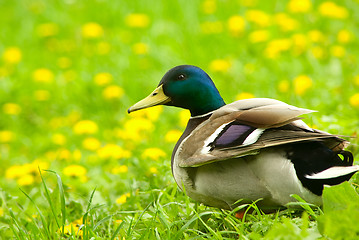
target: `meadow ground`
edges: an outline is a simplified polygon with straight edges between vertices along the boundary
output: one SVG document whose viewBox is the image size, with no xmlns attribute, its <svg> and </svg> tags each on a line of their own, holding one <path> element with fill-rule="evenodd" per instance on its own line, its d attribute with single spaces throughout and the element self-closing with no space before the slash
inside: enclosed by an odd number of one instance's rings
<svg viewBox="0 0 359 240">
<path fill-rule="evenodd" d="M 303 211 L 287 210 L 264 216 L 253 204 L 254 211 L 241 219 L 235 218 L 235 213 L 203 206 L 194 202 L 179 191 L 171 175 L 170 162 L 171 151 L 184 128 L 189 115 L 187 111 L 166 107 L 158 107 L 127 115 L 127 108 L 151 92 L 166 71 L 176 65 L 187 64 L 197 65 L 207 71 L 213 79 L 226 102 L 253 97 L 266 97 L 275 98 L 297 106 L 320 111 L 304 117 L 309 126 L 333 133 L 352 137 L 350 149 L 359 160 L 359 150 L 357 137 L 359 122 L 359 1 L 338 1 L 283 0 L 273 1 L 245 0 L 144 1 L 68 0 L 26 0 L 12 1 L 0 0 L 0 7 L 0 172 L 0 239 L 7 239 L 299 239 L 357 239 L 359 234 L 359 217 L 358 174 L 349 183 L 325 189 L 322 209 L 302 202 Z"/>
</svg>

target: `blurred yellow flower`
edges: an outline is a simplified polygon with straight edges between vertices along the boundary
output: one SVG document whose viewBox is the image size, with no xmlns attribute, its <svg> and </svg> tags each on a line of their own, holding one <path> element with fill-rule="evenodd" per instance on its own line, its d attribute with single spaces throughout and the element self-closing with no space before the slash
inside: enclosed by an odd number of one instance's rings
<svg viewBox="0 0 359 240">
<path fill-rule="evenodd" d="M 73 129 L 74 133 L 79 135 L 84 134 L 93 134 L 97 132 L 98 130 L 98 126 L 94 121 L 88 120 L 81 120 L 74 125 Z"/>
<path fill-rule="evenodd" d="M 236 97 L 236 100 L 240 100 L 245 99 L 255 98 L 255 96 L 251 93 L 245 92 L 241 92 L 243 93 L 239 93 Z"/>
<path fill-rule="evenodd" d="M 271 25 L 271 19 L 270 15 L 269 15 L 263 11 L 259 10 L 248 10 L 245 14 L 246 20 L 249 22 L 255 23 L 257 25 L 261 27 L 267 27 Z"/>
<path fill-rule="evenodd" d="M 52 142 L 57 145 L 60 145 L 61 146 L 66 144 L 66 138 L 63 134 L 57 133 L 55 134 L 53 134 L 52 137 Z"/>
<path fill-rule="evenodd" d="M 340 30 L 337 35 L 337 39 L 339 43 L 345 43 L 343 44 L 350 42 L 352 38 L 352 33 L 347 30 L 343 29 L 344 30 Z"/>
<path fill-rule="evenodd" d="M 22 176 L 17 179 L 17 183 L 21 186 L 25 186 L 32 185 L 35 181 L 35 180 L 34 176 L 29 174 L 26 174 Z"/>
<path fill-rule="evenodd" d="M 320 43 L 318 42 L 323 42 L 325 39 L 324 35 L 321 31 L 317 30 L 312 30 L 308 32 L 308 36 L 311 42 Z"/>
<path fill-rule="evenodd" d="M 125 165 L 121 165 L 116 167 L 115 167 L 111 169 L 111 173 L 113 174 L 126 173 L 128 172 L 128 167 Z"/>
<path fill-rule="evenodd" d="M 270 36 L 270 34 L 268 30 L 256 30 L 258 31 L 254 31 L 250 33 L 248 38 L 251 43 L 255 43 L 264 42 L 268 40 Z"/>
<path fill-rule="evenodd" d="M 231 34 L 235 36 L 237 36 L 241 34 L 245 29 L 245 21 L 243 17 L 238 15 L 233 15 L 235 16 L 230 17 L 228 21 L 228 28 Z"/>
<path fill-rule="evenodd" d="M 45 101 L 49 100 L 50 96 L 50 95 L 49 91 L 45 90 L 37 90 L 34 92 L 34 96 L 37 101 Z"/>
<path fill-rule="evenodd" d="M 146 118 L 142 117 L 135 117 L 137 118 L 132 118 L 126 121 L 123 129 L 118 129 L 116 132 L 117 137 L 121 139 L 126 140 L 140 141 L 144 138 L 145 134 L 145 133 L 152 132 L 154 128 L 152 121 Z"/>
<path fill-rule="evenodd" d="M 277 13 L 274 18 L 275 18 L 275 20 L 276 24 L 280 27 L 281 31 L 287 32 L 288 31 L 292 31 L 298 28 L 299 24 L 300 23 L 296 20 L 288 16 L 287 14 L 283 13 Z"/>
<path fill-rule="evenodd" d="M 353 81 L 355 85 L 359 86 L 359 75 L 357 75 L 353 77 Z"/>
<path fill-rule="evenodd" d="M 126 203 L 127 199 L 128 198 L 130 197 L 130 193 L 127 193 L 120 196 L 120 197 L 116 199 L 116 203 L 119 204 L 121 204 Z"/>
<path fill-rule="evenodd" d="M 20 114 L 22 110 L 20 106 L 18 104 L 12 103 L 5 103 L 3 106 L 3 111 L 5 114 L 12 115 L 18 115 Z"/>
<path fill-rule="evenodd" d="M 216 59 L 212 61 L 211 61 L 209 65 L 209 69 L 214 72 L 227 72 L 230 68 L 232 64 L 231 63 L 229 60 L 221 59 Z"/>
<path fill-rule="evenodd" d="M 319 13 L 323 16 L 331 18 L 340 19 L 345 19 L 347 18 L 349 14 L 348 10 L 344 7 L 338 6 L 336 3 L 329 1 L 325 2 L 323 2 L 319 7 Z"/>
<path fill-rule="evenodd" d="M 163 111 L 163 106 L 161 105 L 159 106 L 155 106 L 150 108 L 142 109 L 141 111 L 137 111 L 130 114 L 130 117 L 135 118 L 144 118 L 148 119 L 152 121 L 156 121 L 159 117 L 160 115 Z"/>
<path fill-rule="evenodd" d="M 307 48 L 308 44 L 308 41 L 306 35 L 298 33 L 296 34 L 295 34 L 290 38 L 292 38 L 293 46 L 293 50 L 296 55 L 303 53 Z"/>
<path fill-rule="evenodd" d="M 24 166 L 18 165 L 14 165 L 8 168 L 7 169 L 5 173 L 5 178 L 10 179 L 15 179 L 20 177 L 26 174 L 27 174 L 27 170 L 22 167 Z"/>
<path fill-rule="evenodd" d="M 98 38 L 104 35 L 104 31 L 101 25 L 95 22 L 90 22 L 85 24 L 82 27 L 82 36 L 85 38 L 93 39 L 94 38 Z"/>
<path fill-rule="evenodd" d="M 135 43 L 132 47 L 133 52 L 138 55 L 144 55 L 148 53 L 148 50 L 149 48 L 147 44 L 141 42 L 139 43 Z"/>
<path fill-rule="evenodd" d="M 126 150 L 125 150 L 121 147 L 115 144 L 106 144 L 106 145 L 102 147 L 97 150 L 97 155 L 102 159 L 107 159 L 112 158 L 117 159 L 126 158 L 130 158 L 132 155 L 130 151 Z"/>
<path fill-rule="evenodd" d="M 275 59 L 275 58 L 279 57 L 279 56 L 281 52 L 289 50 L 292 45 L 292 41 L 289 39 L 284 38 L 282 39 L 275 39 L 269 42 L 265 50 L 265 56 L 269 58 Z"/>
<path fill-rule="evenodd" d="M 127 15 L 125 19 L 125 22 L 127 26 L 135 28 L 144 28 L 148 26 L 150 22 L 148 15 L 140 13 L 135 13 L 133 14 Z"/>
<path fill-rule="evenodd" d="M 0 143 L 8 143 L 14 140 L 15 136 L 15 134 L 11 131 L 7 130 L 3 130 L 1 131 L 0 132 Z"/>
<path fill-rule="evenodd" d="M 73 151 L 72 156 L 75 161 L 80 161 L 82 157 L 82 154 L 80 150 L 77 149 Z"/>
<path fill-rule="evenodd" d="M 96 74 L 94 77 L 94 81 L 97 85 L 101 86 L 109 84 L 113 80 L 113 76 L 109 73 L 105 72 L 103 72 Z"/>
<path fill-rule="evenodd" d="M 41 37 L 47 37 L 57 35 L 59 30 L 58 25 L 54 23 L 45 23 L 38 25 L 36 29 L 37 35 Z"/>
<path fill-rule="evenodd" d="M 4 215 L 4 210 L 1 206 L 0 208 L 0 217 L 3 217 Z"/>
<path fill-rule="evenodd" d="M 122 97 L 124 93 L 124 90 L 120 87 L 116 85 L 112 85 L 108 86 L 103 90 L 102 95 L 103 95 L 105 99 L 118 99 Z"/>
<path fill-rule="evenodd" d="M 47 169 L 50 165 L 46 162 L 37 159 L 32 162 L 33 163 L 28 163 L 21 165 L 14 165 L 8 168 L 5 173 L 5 177 L 8 179 L 18 179 L 18 180 L 23 177 L 24 177 L 20 182 L 19 184 L 26 185 L 33 184 L 31 183 L 35 180 L 34 176 L 39 176 L 39 172 L 38 168 L 43 169 Z M 33 180 L 32 180 L 27 176 L 33 176 Z"/>
<path fill-rule="evenodd" d="M 63 169 L 63 174 L 70 177 L 81 177 L 86 175 L 87 173 L 87 172 L 86 168 L 80 165 L 77 165 L 73 164 L 68 166 Z"/>
<path fill-rule="evenodd" d="M 144 151 L 141 155 L 142 158 L 147 159 L 157 160 L 161 158 L 166 157 L 166 153 L 162 150 L 158 148 L 148 148 L 144 150 Z"/>
<path fill-rule="evenodd" d="M 182 132 L 178 130 L 171 130 L 167 132 L 165 136 L 165 140 L 166 142 L 170 142 L 172 143 L 177 142 L 180 137 L 182 134 Z"/>
<path fill-rule="evenodd" d="M 310 11 L 312 7 L 312 4 L 310 0 L 290 0 L 287 6 L 288 10 L 293 13 L 306 13 Z"/>
<path fill-rule="evenodd" d="M 37 69 L 33 72 L 32 77 L 35 82 L 45 83 L 49 83 L 53 82 L 54 78 L 54 75 L 52 71 L 48 69 L 44 68 L 40 68 L 38 69 Z"/>
<path fill-rule="evenodd" d="M 201 32 L 205 34 L 217 34 L 223 32 L 223 23 L 220 21 L 206 21 L 200 24 Z"/>
<path fill-rule="evenodd" d="M 278 90 L 283 93 L 288 92 L 290 85 L 289 81 L 287 80 L 283 80 L 281 81 L 280 81 L 278 86 Z"/>
<path fill-rule="evenodd" d="M 334 57 L 340 58 L 344 57 L 346 53 L 346 51 L 344 47 L 339 45 L 334 45 L 330 47 L 330 51 L 331 55 L 336 56 Z"/>
<path fill-rule="evenodd" d="M 21 50 L 17 47 L 9 47 L 8 49 L 7 47 L 3 53 L 2 57 L 4 61 L 5 62 L 9 64 L 16 64 L 20 62 L 22 58 L 22 54 Z"/>
<path fill-rule="evenodd" d="M 316 47 L 311 48 L 311 51 L 314 57 L 318 59 L 322 59 L 324 56 L 325 52 L 323 48 L 318 46 L 314 46 Z"/>
<path fill-rule="evenodd" d="M 100 55 L 104 55 L 109 53 L 111 49 L 111 45 L 107 42 L 101 41 L 103 42 L 99 42 L 97 45 L 97 53 Z"/>
<path fill-rule="evenodd" d="M 159 173 L 157 168 L 155 167 L 150 167 L 149 169 L 149 173 L 153 175 L 157 175 Z"/>
<path fill-rule="evenodd" d="M 216 0 L 204 0 L 201 6 L 201 10 L 206 14 L 211 14 L 215 13 L 217 8 L 217 4 Z"/>
<path fill-rule="evenodd" d="M 63 234 L 67 235 L 71 235 L 79 237 L 81 239 L 82 239 L 83 233 L 82 228 L 83 220 L 82 218 L 77 220 L 76 220 L 69 224 L 64 226 L 64 228 L 60 227 L 58 230 L 61 234 L 64 229 L 64 233 Z"/>
<path fill-rule="evenodd" d="M 72 63 L 70 58 L 66 57 L 61 57 L 57 59 L 57 64 L 61 69 L 65 69 L 70 67 Z"/>
<path fill-rule="evenodd" d="M 350 104 L 355 107 L 359 107 L 359 93 L 355 93 L 357 94 L 352 95 L 349 100 Z"/>
<path fill-rule="evenodd" d="M 312 85 L 312 79 L 305 75 L 299 75 L 293 80 L 294 86 L 294 90 L 297 95 L 303 95 Z"/>
<path fill-rule="evenodd" d="M 89 138 L 85 138 L 82 143 L 83 148 L 87 150 L 94 151 L 100 148 L 101 147 L 101 143 L 97 138 L 91 137 L 87 137 Z"/>
<path fill-rule="evenodd" d="M 55 156 L 60 160 L 66 160 L 66 161 L 70 160 L 72 156 L 71 152 L 67 149 L 63 148 L 59 149 L 58 149 Z"/>
<path fill-rule="evenodd" d="M 180 126 L 185 127 L 186 127 L 189 119 L 191 117 L 190 112 L 191 111 L 185 110 L 181 110 L 179 114 L 179 120 Z"/>
</svg>

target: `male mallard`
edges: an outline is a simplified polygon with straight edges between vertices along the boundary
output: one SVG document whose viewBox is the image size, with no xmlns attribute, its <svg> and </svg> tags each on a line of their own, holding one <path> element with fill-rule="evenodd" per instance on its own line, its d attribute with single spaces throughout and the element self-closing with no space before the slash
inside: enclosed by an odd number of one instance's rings
<svg viewBox="0 0 359 240">
<path fill-rule="evenodd" d="M 225 209 L 232 209 L 237 201 L 242 199 L 241 203 L 263 199 L 257 204 L 263 209 L 281 207 L 294 200 L 290 194 L 297 194 L 308 202 L 320 205 L 323 185 L 335 185 L 350 179 L 353 174 L 359 170 L 359 166 L 353 166 L 353 156 L 350 152 L 342 150 L 349 142 L 334 135 L 309 128 L 298 116 L 314 111 L 295 107 L 274 99 L 260 98 L 241 100 L 226 105 L 211 79 L 203 70 L 197 67 L 188 65 L 176 66 L 166 73 L 155 90 L 151 94 L 128 109 L 128 113 L 141 109 L 161 104 L 190 109 L 191 117 L 184 132 L 173 149 L 171 165 L 173 175 L 180 190 L 184 188 L 188 196 L 207 205 Z"/>
</svg>

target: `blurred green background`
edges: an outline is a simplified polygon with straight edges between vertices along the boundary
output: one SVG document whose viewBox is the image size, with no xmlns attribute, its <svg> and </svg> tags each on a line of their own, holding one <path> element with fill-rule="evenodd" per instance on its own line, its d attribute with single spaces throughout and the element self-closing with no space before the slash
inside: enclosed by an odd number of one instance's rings
<svg viewBox="0 0 359 240">
<path fill-rule="evenodd" d="M 124 210 L 142 209 L 157 197 L 156 189 L 176 189 L 171 173 L 169 161 L 172 149 L 184 128 L 189 115 L 186 111 L 167 107 L 158 107 L 127 116 L 127 108 L 150 93 L 156 86 L 165 72 L 176 65 L 189 64 L 199 66 L 210 75 L 227 103 L 243 98 L 258 97 L 275 98 L 297 106 L 320 111 L 305 118 L 310 126 L 337 134 L 356 137 L 359 123 L 359 43 L 359 1 L 340 1 L 281 0 L 275 1 L 243 0 L 146 1 L 66 0 L 62 1 L 28 0 L 11 1 L 0 0 L 0 160 L 3 166 L 0 170 L 0 181 L 2 192 L 0 206 L 0 220 L 4 225 L 4 236 L 11 236 L 9 208 L 15 213 L 15 218 L 24 224 L 36 211 L 19 187 L 29 194 L 40 207 L 44 205 L 38 167 L 55 171 L 61 176 L 66 188 L 69 209 L 73 214 L 67 220 L 67 224 L 80 218 L 84 211 L 84 205 L 91 191 L 97 186 L 94 202 L 107 205 L 105 214 L 114 214 L 119 208 Z M 56 178 L 50 174 L 43 173 L 50 188 L 56 189 Z M 351 150 L 358 156 L 358 139 L 352 138 Z M 187 201 L 183 194 L 178 193 L 178 202 Z M 23 203 L 25 211 L 17 205 Z"/>
</svg>

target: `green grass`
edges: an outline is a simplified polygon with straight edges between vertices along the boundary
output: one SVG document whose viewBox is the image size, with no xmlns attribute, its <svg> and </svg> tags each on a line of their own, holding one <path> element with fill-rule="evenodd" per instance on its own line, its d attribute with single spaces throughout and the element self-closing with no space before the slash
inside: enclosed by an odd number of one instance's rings
<svg viewBox="0 0 359 240">
<path fill-rule="evenodd" d="M 233 102 L 238 94 L 249 93 L 257 97 L 275 98 L 300 107 L 319 110 L 305 117 L 305 121 L 312 126 L 329 132 L 353 137 L 349 148 L 358 160 L 359 154 L 357 134 L 359 122 L 359 43 L 359 7 L 356 1 L 334 1 L 342 9 L 329 9 L 341 16 L 326 16 L 322 11 L 334 6 L 322 5 L 324 1 L 312 1 L 312 7 L 303 13 L 294 13 L 286 1 L 223 1 L 219 0 L 207 1 L 129 1 L 21 0 L 17 1 L 0 1 L 0 156 L 2 166 L 0 173 L 0 239 L 9 239 L 213 239 L 357 239 L 359 234 L 358 176 L 354 176 L 350 183 L 325 189 L 322 209 L 300 201 L 302 211 L 290 209 L 265 215 L 253 204 L 243 220 L 235 218 L 235 213 L 204 206 L 193 201 L 178 189 L 171 175 L 170 158 L 175 142 L 165 140 L 169 130 L 183 130 L 181 110 L 165 107 L 158 118 L 127 115 L 127 108 L 150 93 L 157 85 L 164 73 L 175 65 L 192 64 L 203 68 L 213 79 L 226 102 Z M 112 81 L 99 86 L 94 79 L 101 72 L 109 73 Z M 241 16 L 246 24 L 236 33 L 231 26 L 234 16 Z M 96 126 L 84 126 L 88 133 L 79 133 L 75 127 L 82 120 L 91 120 Z M 253 42 L 250 36 L 259 30 L 269 35 L 261 42 Z M 296 85 L 301 74 L 310 81 L 307 89 Z M 137 20 L 142 27 L 132 27 L 129 15 L 139 13 Z M 83 32 L 86 25 L 94 36 L 90 38 Z M 153 149 L 145 155 L 150 147 L 162 151 L 158 156 Z M 109 93 L 114 94 L 114 98 L 108 99 Z M 255 12 L 254 20 L 249 16 Z M 141 120 L 141 124 L 130 125 Z M 86 138 L 92 145 L 85 144 Z M 92 22 L 99 25 L 87 25 Z"/>
</svg>

